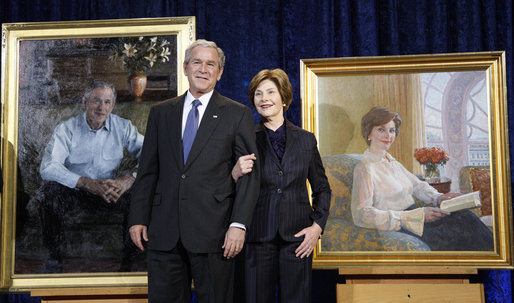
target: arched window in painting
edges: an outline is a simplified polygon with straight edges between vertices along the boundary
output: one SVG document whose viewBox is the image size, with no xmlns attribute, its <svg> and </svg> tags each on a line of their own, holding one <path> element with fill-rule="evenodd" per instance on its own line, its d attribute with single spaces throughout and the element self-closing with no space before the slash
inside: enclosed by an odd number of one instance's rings
<svg viewBox="0 0 514 303">
<path fill-rule="evenodd" d="M 451 159 L 443 169 L 443 174 L 457 182 L 452 182 L 452 190 L 458 190 L 458 179 L 460 169 L 465 166 L 489 166 L 488 98 L 486 71 L 472 71 L 470 72 L 456 72 L 426 73 L 422 74 L 422 83 L 424 106 L 425 132 L 427 145 L 442 147 L 447 150 Z"/>
</svg>

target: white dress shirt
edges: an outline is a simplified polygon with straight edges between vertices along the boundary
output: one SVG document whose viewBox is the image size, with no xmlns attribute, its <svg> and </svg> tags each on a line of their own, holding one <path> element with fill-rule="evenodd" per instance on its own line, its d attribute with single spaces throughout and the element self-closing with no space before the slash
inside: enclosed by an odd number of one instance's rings
<svg viewBox="0 0 514 303">
<path fill-rule="evenodd" d="M 189 113 L 192 108 L 192 104 L 195 99 L 192 95 L 189 90 L 188 90 L 185 98 L 183 110 L 182 121 L 182 136 L 183 136 L 186 123 L 187 117 Z M 214 91 L 209 92 L 203 95 L 199 98 L 198 99 L 201 103 L 202 104 L 197 107 L 199 114 L 199 122 L 198 127 L 200 126 L 202 118 L 211 97 Z"/>
</svg>

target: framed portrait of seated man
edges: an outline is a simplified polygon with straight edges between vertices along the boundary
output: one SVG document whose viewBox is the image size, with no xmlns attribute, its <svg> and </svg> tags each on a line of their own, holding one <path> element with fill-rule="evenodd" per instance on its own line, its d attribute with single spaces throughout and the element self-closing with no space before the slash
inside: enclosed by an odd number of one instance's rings
<svg viewBox="0 0 514 303">
<path fill-rule="evenodd" d="M 141 286 L 146 285 L 146 267 L 145 254 L 134 247 L 128 235 L 127 217 L 131 188 L 137 174 L 138 161 L 145 132 L 149 110 L 155 104 L 184 93 L 188 87 L 187 79 L 183 73 L 184 49 L 196 39 L 194 17 L 160 18 L 2 24 L 1 161 L 4 184 L 1 200 L 0 289 L 10 291 L 17 291 L 48 287 Z"/>
<path fill-rule="evenodd" d="M 361 267 L 411 267 L 512 268 L 512 213 L 505 59 L 504 51 L 470 53 L 317 59 L 301 59 L 302 126 L 316 135 L 320 152 L 332 190 L 330 217 L 315 251 L 314 268 Z"/>
</svg>

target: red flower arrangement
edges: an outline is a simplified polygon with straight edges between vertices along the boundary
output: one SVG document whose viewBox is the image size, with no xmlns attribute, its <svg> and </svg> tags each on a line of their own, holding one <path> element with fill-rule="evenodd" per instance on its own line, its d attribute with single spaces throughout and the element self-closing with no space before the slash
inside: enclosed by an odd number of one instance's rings
<svg viewBox="0 0 514 303">
<path fill-rule="evenodd" d="M 443 149 L 439 147 L 424 147 L 422 148 L 416 148 L 414 155 L 415 159 L 422 164 L 432 163 L 435 164 L 439 164 L 444 165 L 449 159 L 447 152 Z"/>
<path fill-rule="evenodd" d="M 414 155 L 415 159 L 421 164 L 425 166 L 425 180 L 430 181 L 435 177 L 437 181 L 439 177 L 439 172 L 438 165 L 444 165 L 449 159 L 447 152 L 443 149 L 439 147 L 425 147 L 421 148 L 416 148 Z"/>
</svg>

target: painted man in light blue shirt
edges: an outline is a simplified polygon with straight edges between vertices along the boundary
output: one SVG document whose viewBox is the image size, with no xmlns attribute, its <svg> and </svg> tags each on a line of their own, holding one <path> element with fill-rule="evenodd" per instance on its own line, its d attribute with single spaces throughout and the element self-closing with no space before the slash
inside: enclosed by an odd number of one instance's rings
<svg viewBox="0 0 514 303">
<path fill-rule="evenodd" d="M 62 259 L 61 246 L 65 240 L 63 227 L 61 222 L 67 214 L 67 210 L 81 208 L 86 213 L 100 210 L 111 211 L 128 212 L 129 190 L 134 182 L 137 168 L 133 168 L 131 172 L 121 177 L 116 177 L 116 173 L 124 154 L 124 150 L 139 159 L 144 138 L 130 121 L 111 113 L 114 107 L 116 99 L 116 92 L 114 87 L 111 83 L 101 80 L 94 80 L 87 88 L 82 100 L 86 112 L 60 123 L 56 128 L 45 150 L 40 168 L 41 178 L 46 181 L 39 192 L 40 210 L 43 232 L 43 242 L 49 250 L 51 259 L 48 264 L 49 272 L 57 272 L 62 271 Z"/>
</svg>

